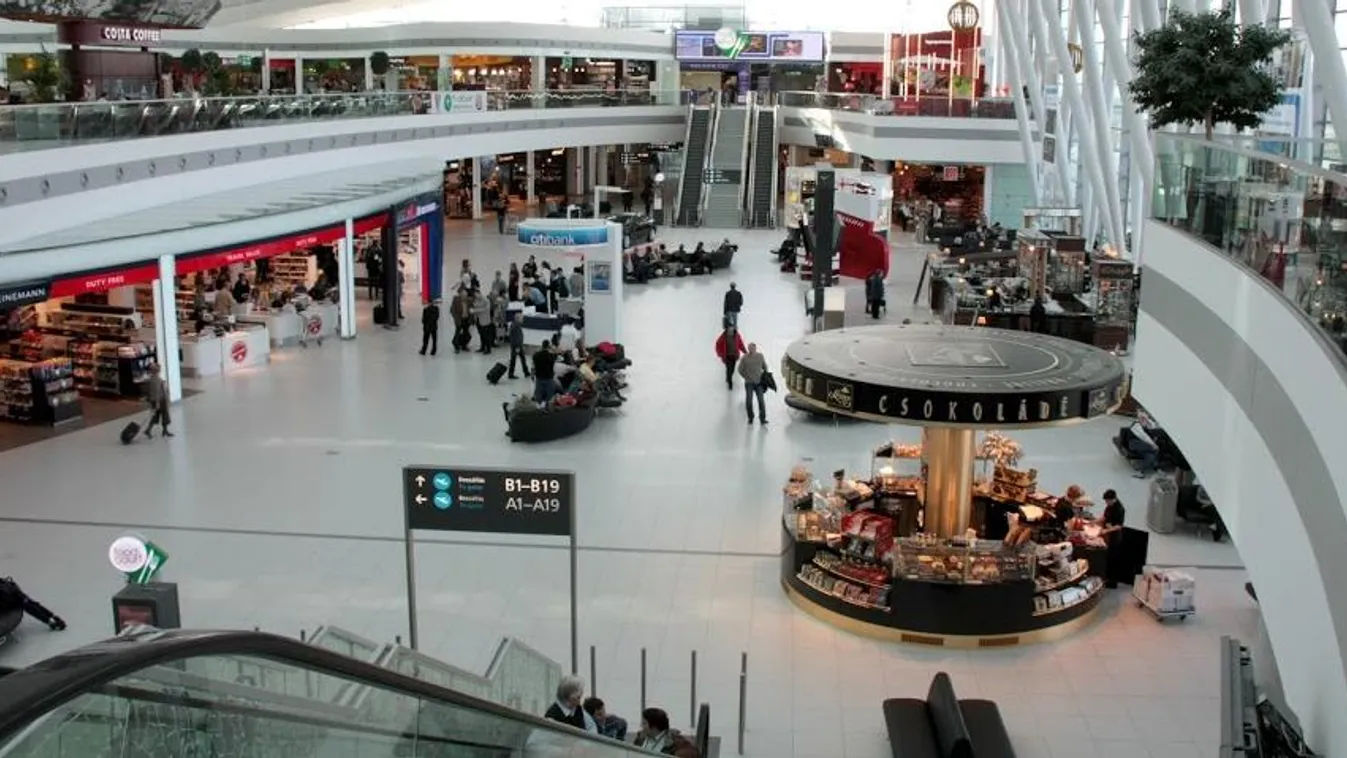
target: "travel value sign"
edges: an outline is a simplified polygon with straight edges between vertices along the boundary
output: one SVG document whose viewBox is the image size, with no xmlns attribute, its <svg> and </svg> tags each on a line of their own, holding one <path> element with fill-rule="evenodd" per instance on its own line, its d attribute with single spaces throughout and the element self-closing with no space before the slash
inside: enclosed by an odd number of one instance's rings
<svg viewBox="0 0 1347 758">
<path fill-rule="evenodd" d="M 492 469 L 466 469 L 429 466 L 409 466 L 402 469 L 407 529 L 412 530 L 475 532 L 540 535 L 571 536 L 574 519 L 574 474 L 567 472 L 528 471 Z"/>
</svg>

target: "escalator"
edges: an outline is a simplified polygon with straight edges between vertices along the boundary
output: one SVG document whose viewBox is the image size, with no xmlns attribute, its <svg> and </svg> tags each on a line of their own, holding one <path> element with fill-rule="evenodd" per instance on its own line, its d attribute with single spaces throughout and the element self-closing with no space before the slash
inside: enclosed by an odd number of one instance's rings
<svg viewBox="0 0 1347 758">
<path fill-rule="evenodd" d="M 202 757 L 293 758 L 506 758 L 512 756 L 558 756 L 606 758 L 635 758 L 643 754 L 631 746 L 579 731 L 420 679 L 296 640 L 254 632 L 145 632 L 98 643 L 0 677 L 0 754 L 8 758 L 184 758 Z"/>
<path fill-rule="evenodd" d="M 697 226 L 700 222 L 702 193 L 707 153 L 711 136 L 713 109 L 709 107 L 695 107 L 691 109 L 684 145 L 684 153 L 675 223 L 679 226 Z"/>
<path fill-rule="evenodd" d="M 751 189 L 749 211 L 749 228 L 775 228 L 777 185 L 777 142 L 776 125 L 777 111 L 775 107 L 756 107 L 754 113 L 754 128 L 750 182 Z"/>
</svg>

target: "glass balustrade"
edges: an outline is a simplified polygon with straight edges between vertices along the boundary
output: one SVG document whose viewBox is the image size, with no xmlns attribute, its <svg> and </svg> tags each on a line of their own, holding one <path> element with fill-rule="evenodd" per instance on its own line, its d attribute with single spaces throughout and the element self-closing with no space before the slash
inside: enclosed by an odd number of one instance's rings
<svg viewBox="0 0 1347 758">
<path fill-rule="evenodd" d="M 228 97 L 195 97 L 142 101 L 106 101 L 0 106 L 0 153 L 206 131 L 380 117 L 423 115 L 460 111 L 609 107 L 624 106 L 677 105 L 689 101 L 684 93 L 641 90 L 594 91 L 563 90 L 538 92 L 524 91 L 341 93 Z"/>
<path fill-rule="evenodd" d="M 979 98 L 939 96 L 885 97 L 869 94 L 845 93 L 785 92 L 778 94 L 777 105 L 789 107 L 830 109 L 889 116 L 909 116 L 959 118 L 1015 119 L 1013 100 L 1006 98 Z"/>
<path fill-rule="evenodd" d="M 1347 174 L 1325 167 L 1340 164 L 1324 154 L 1338 155 L 1336 146 L 1219 136 L 1211 142 L 1187 135 L 1158 133 L 1152 217 L 1198 238 L 1270 283 L 1341 351 L 1347 352 Z M 1288 153 L 1302 149 L 1307 157 L 1320 156 L 1312 163 L 1261 150 L 1260 146 Z"/>
</svg>

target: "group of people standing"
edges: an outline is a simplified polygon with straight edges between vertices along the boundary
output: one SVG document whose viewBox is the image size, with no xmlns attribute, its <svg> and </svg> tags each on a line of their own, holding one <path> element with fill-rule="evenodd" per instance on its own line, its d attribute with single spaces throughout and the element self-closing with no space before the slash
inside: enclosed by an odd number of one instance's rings
<svg viewBox="0 0 1347 758">
<path fill-rule="evenodd" d="M 544 715 L 549 720 L 603 737 L 623 742 L 627 740 L 628 724 L 626 720 L 607 711 L 605 702 L 596 697 L 585 697 L 584 680 L 574 676 L 564 676 L 556 689 L 556 700 L 549 706 Z M 640 727 L 632 744 L 637 748 L 653 754 L 673 756 L 677 758 L 700 758 L 700 751 L 696 744 L 671 726 L 668 714 L 662 709 L 653 707 L 642 710 Z"/>
<path fill-rule="evenodd" d="M 774 381 L 768 368 L 765 356 L 759 352 L 757 344 L 751 342 L 746 345 L 739 331 L 739 319 L 745 299 L 733 281 L 723 297 L 722 330 L 715 342 L 715 353 L 725 369 L 725 378 L 728 389 L 733 390 L 735 373 L 743 380 L 745 393 L 745 407 L 748 423 L 758 420 L 765 426 L 768 422 L 765 406 L 765 394 L 768 389 L 775 389 Z M 755 400 L 757 409 L 756 417 L 754 410 Z"/>
<path fill-rule="evenodd" d="M 479 343 L 476 353 L 490 354 L 498 335 L 505 327 L 507 285 L 501 272 L 497 271 L 488 289 L 484 290 L 476 273 L 472 270 L 470 261 L 465 259 L 462 266 L 459 283 L 455 285 L 449 308 L 454 327 L 454 333 L 451 343 L 456 354 L 469 350 L 475 327 Z M 439 326 L 441 315 L 441 300 L 437 298 L 431 301 L 422 311 L 422 342 L 420 355 L 437 355 Z"/>
</svg>

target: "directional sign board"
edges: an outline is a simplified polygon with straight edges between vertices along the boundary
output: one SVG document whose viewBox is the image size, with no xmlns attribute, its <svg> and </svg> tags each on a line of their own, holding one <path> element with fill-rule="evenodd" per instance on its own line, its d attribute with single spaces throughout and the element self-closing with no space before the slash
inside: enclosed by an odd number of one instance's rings
<svg viewBox="0 0 1347 758">
<path fill-rule="evenodd" d="M 572 536 L 574 500 L 574 474 L 567 472 L 526 471 L 476 468 L 450 468 L 430 466 L 408 466 L 403 469 L 406 522 L 408 530 L 476 532 L 539 535 Z"/>
</svg>

